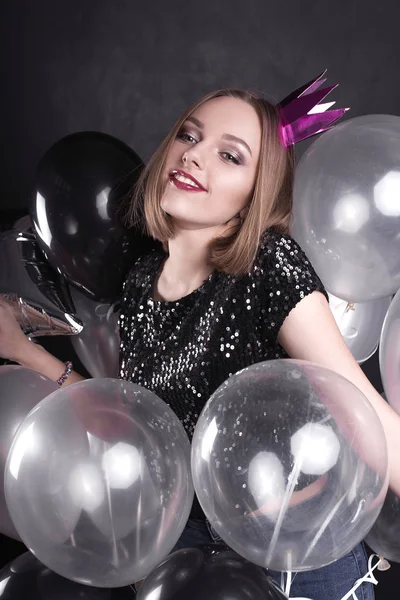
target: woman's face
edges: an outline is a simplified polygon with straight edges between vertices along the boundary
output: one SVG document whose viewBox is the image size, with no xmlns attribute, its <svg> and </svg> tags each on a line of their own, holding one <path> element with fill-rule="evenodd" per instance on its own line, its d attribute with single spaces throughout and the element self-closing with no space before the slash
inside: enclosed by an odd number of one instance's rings
<svg viewBox="0 0 400 600">
<path fill-rule="evenodd" d="M 224 225 L 239 213 L 246 205 L 251 195 L 254 185 L 261 144 L 261 126 L 257 113 L 251 105 L 239 99 L 228 97 L 218 97 L 207 102 L 200 107 L 187 119 L 172 145 L 168 154 L 164 174 L 166 182 L 165 192 L 161 200 L 161 208 L 174 218 L 176 224 L 183 229 L 202 229 Z"/>
</svg>

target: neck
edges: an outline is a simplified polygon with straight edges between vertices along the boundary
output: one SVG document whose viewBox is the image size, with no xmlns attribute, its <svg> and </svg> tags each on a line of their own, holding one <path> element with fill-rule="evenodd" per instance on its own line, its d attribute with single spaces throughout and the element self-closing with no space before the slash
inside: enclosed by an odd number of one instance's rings
<svg viewBox="0 0 400 600">
<path fill-rule="evenodd" d="M 169 240 L 168 247 L 169 256 L 167 262 L 171 273 L 173 271 L 177 279 L 186 280 L 196 273 L 202 273 L 211 269 L 209 258 L 209 247 L 213 237 L 207 229 L 201 230 L 187 230 L 179 231 L 173 239 Z"/>
<path fill-rule="evenodd" d="M 202 230 L 181 230 L 169 241 L 168 246 L 169 255 L 164 264 L 159 276 L 155 291 L 155 295 L 162 299 L 169 300 L 177 299 L 186 295 L 199 287 L 209 276 L 212 272 L 213 268 L 209 260 L 209 244 L 217 232 L 210 232 L 210 229 Z"/>
</svg>

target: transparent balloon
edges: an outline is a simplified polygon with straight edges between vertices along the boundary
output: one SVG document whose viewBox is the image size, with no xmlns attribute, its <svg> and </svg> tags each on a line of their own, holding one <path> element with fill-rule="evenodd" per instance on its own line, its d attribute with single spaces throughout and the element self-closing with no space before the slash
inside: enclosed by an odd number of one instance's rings
<svg viewBox="0 0 400 600">
<path fill-rule="evenodd" d="M 379 358 L 381 375 L 387 401 L 391 404 L 396 411 L 400 414 L 400 289 L 394 297 L 387 313 L 382 329 L 380 343 Z"/>
<path fill-rule="evenodd" d="M 119 332 L 117 306 L 99 302 L 88 297 L 81 292 L 72 287 L 70 289 L 77 315 L 83 324 L 83 330 L 80 334 L 71 337 L 71 342 L 80 360 L 92 377 L 118 377 L 119 365 Z"/>
<path fill-rule="evenodd" d="M 53 571 L 76 582 L 101 587 L 123 586 L 143 578 L 171 551 L 183 531 L 192 505 L 193 489 L 190 474 L 190 444 L 183 427 L 171 409 L 157 396 L 135 384 L 120 380 L 98 378 L 84 381 L 62 388 L 48 397 L 31 412 L 20 427 L 10 450 L 5 471 L 5 492 L 8 509 L 20 537 L 37 558 Z"/>
<path fill-rule="evenodd" d="M 192 470 L 196 492 L 203 510 L 219 535 L 236 552 L 256 564 L 279 571 L 304 571 L 321 567 L 341 558 L 360 542 L 371 527 L 380 511 L 387 489 L 387 452 L 385 436 L 379 419 L 371 405 L 359 390 L 346 379 L 329 370 L 307 362 L 287 359 L 264 362 L 249 367 L 232 376 L 213 394 L 200 416 L 192 443 Z"/>
<path fill-rule="evenodd" d="M 378 347 L 383 324 L 388 309 L 392 298 L 380 298 L 373 301 L 362 303 L 350 303 L 331 294 L 328 294 L 331 311 L 349 349 L 352 353 L 356 361 L 361 364 L 367 360 L 374 354 Z"/>
<path fill-rule="evenodd" d="M 8 514 L 4 493 L 4 472 L 7 456 L 14 437 L 21 423 L 31 410 L 44 398 L 58 389 L 58 385 L 38 372 L 15 365 L 0 366 L 0 532 L 12 538 L 20 539 Z"/>
<path fill-rule="evenodd" d="M 366 541 L 375 553 L 391 561 L 400 563 L 400 498 L 390 489 L 389 489 L 382 509 L 376 521 L 367 536 Z"/>
<path fill-rule="evenodd" d="M 364 302 L 389 296 L 397 291 L 400 283 L 400 117 L 387 115 L 368 115 L 349 120 L 336 126 L 313 143 L 302 157 L 296 170 L 293 215 L 293 236 L 303 248 L 329 292 L 350 302 Z"/>
</svg>

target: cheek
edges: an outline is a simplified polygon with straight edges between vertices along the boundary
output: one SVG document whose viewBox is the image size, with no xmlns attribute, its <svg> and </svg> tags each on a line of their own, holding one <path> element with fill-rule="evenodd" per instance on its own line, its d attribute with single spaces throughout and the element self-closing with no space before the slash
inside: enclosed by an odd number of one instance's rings
<svg viewBox="0 0 400 600">
<path fill-rule="evenodd" d="M 237 205 L 243 204 L 248 198 L 252 191 L 254 184 L 254 177 L 247 172 L 239 172 L 239 167 L 237 172 L 225 173 L 224 175 L 219 177 L 213 190 L 219 194 L 217 195 L 227 199 L 229 199 Z"/>
<path fill-rule="evenodd" d="M 167 156 L 166 165 L 167 167 L 172 168 L 177 166 L 180 164 L 182 156 L 185 150 L 184 145 L 178 142 L 174 142 L 169 151 Z"/>
</svg>

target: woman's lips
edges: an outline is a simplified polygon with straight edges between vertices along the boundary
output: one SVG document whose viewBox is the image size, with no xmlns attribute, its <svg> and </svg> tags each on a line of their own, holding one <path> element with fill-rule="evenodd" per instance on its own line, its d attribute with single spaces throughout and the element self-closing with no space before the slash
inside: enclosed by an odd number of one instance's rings
<svg viewBox="0 0 400 600">
<path fill-rule="evenodd" d="M 173 176 L 171 174 L 170 179 L 170 181 L 179 189 L 196 192 L 203 192 L 204 190 L 186 183 L 178 180 Z"/>
</svg>

